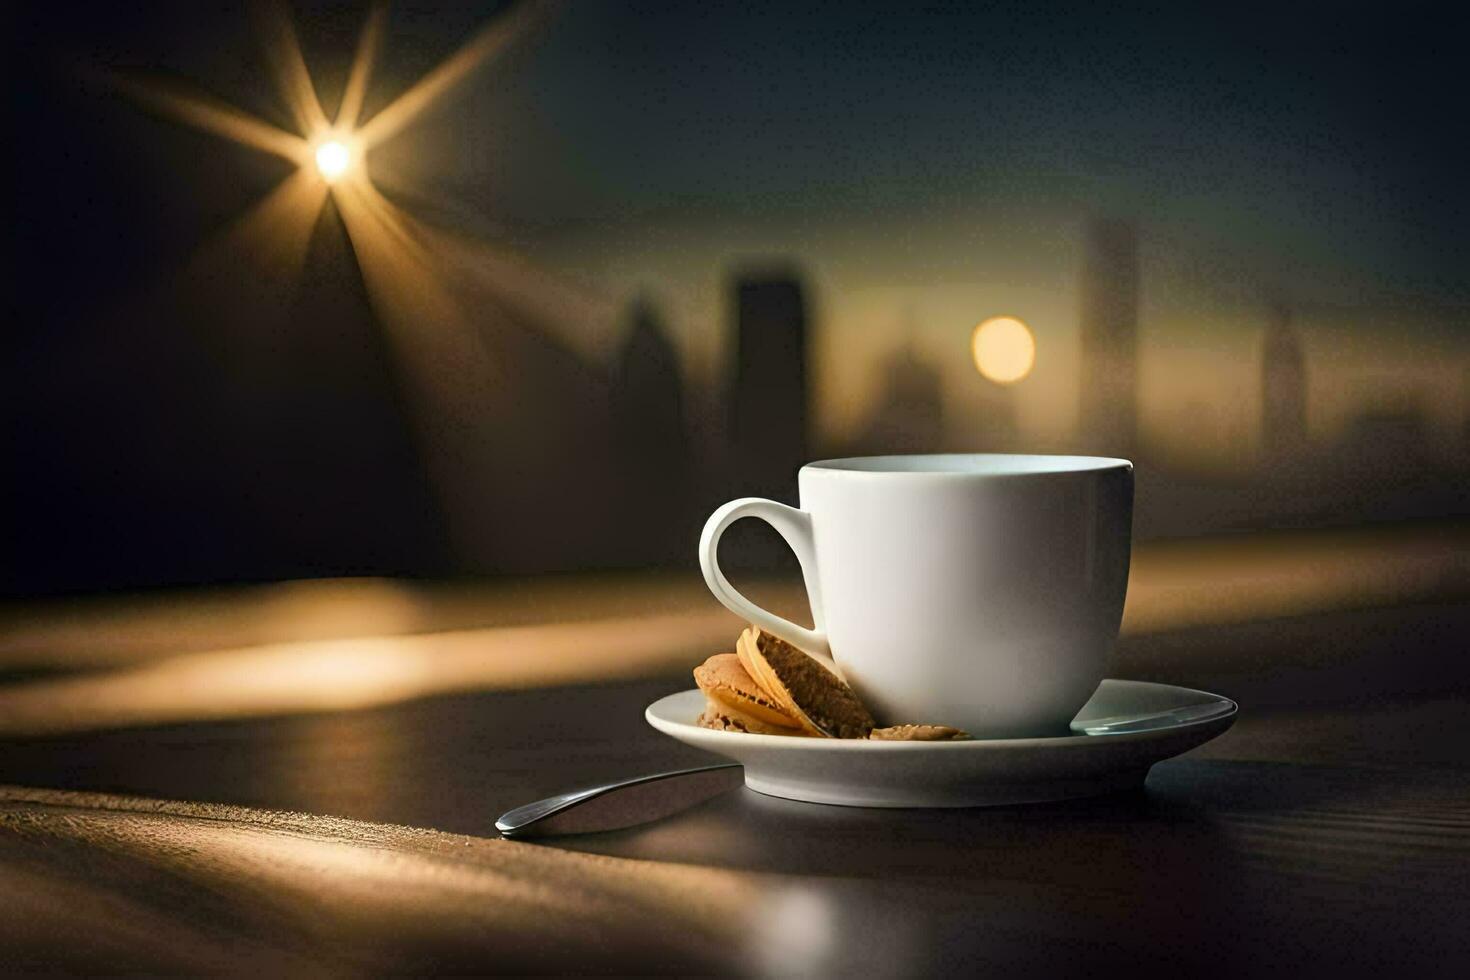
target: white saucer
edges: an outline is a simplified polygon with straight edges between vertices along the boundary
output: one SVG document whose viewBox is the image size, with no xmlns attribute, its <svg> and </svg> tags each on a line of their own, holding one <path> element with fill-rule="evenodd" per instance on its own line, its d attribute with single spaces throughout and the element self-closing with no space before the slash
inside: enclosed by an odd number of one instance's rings
<svg viewBox="0 0 1470 980">
<path fill-rule="evenodd" d="M 1209 741 L 1231 727 L 1238 709 L 1234 701 L 1206 692 L 1141 681 L 1105 680 L 1071 725 L 1073 734 L 1038 738 L 928 742 L 846 740 L 746 734 L 705 729 L 694 724 L 706 701 L 697 689 L 664 697 L 647 708 L 644 716 L 653 727 L 687 744 L 737 760 L 745 766 L 745 783 L 750 789 L 773 796 L 816 803 L 885 807 L 946 807 L 1013 804 L 1099 795 L 1141 786 L 1151 765 Z"/>
</svg>

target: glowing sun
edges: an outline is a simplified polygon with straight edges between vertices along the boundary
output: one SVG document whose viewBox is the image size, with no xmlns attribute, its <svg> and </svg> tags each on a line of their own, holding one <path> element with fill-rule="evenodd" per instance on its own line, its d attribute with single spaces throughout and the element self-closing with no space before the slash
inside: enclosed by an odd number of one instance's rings
<svg viewBox="0 0 1470 980">
<path fill-rule="evenodd" d="M 977 368 L 984 377 L 997 383 L 1008 384 L 1021 380 L 1029 374 L 1034 365 L 1036 349 L 1035 340 L 1029 328 L 1019 319 L 1003 316 L 985 320 L 975 328 L 972 339 L 972 353 Z"/>
</svg>

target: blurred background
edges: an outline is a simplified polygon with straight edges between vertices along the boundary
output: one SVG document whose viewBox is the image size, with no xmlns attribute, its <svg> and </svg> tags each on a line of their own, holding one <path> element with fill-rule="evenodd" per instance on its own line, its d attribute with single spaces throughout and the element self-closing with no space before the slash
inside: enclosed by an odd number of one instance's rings
<svg viewBox="0 0 1470 980">
<path fill-rule="evenodd" d="M 1110 948 L 1174 971 L 1260 962 L 1349 975 L 1405 956 L 1431 975 L 1464 956 L 1463 792 L 1470 740 L 1470 139 L 1462 9 L 1431 4 L 674 2 L 436 0 L 90 3 L 26 0 L 0 5 L 7 98 L 6 305 L 0 347 L 0 895 L 0 961 L 34 971 L 299 974 L 607 968 L 638 932 L 735 957 L 759 936 L 742 968 L 787 974 L 908 973 L 979 947 L 1090 965 Z M 712 759 L 648 728 L 641 707 L 690 685 L 690 668 L 731 647 L 742 625 L 706 591 L 693 555 L 705 515 L 739 495 L 794 500 L 803 461 L 852 454 L 925 451 L 1120 454 L 1136 463 L 1135 545 L 1113 676 L 1220 691 L 1242 706 L 1230 734 L 1158 769 L 1139 799 L 881 827 L 905 852 L 862 846 L 862 826 L 777 810 L 789 864 L 753 864 L 735 820 L 672 836 L 585 838 L 633 865 L 506 843 L 489 857 L 403 826 L 486 836 L 494 813 L 575 787 Z M 809 614 L 794 559 L 765 524 L 743 520 L 725 536 L 722 564 L 754 602 L 798 621 Z M 281 810 L 401 825 L 358 829 Z M 855 876 L 882 875 L 876 904 Z"/>
<path fill-rule="evenodd" d="M 1139 540 L 1369 525 L 1429 539 L 1470 507 L 1470 270 L 1466 127 L 1452 122 L 1465 87 L 1449 18 L 1432 7 L 1336 9 L 1329 19 L 1303 8 L 1009 4 L 705 3 L 365 3 L 81 5 L 62 1 L 9 8 L 10 203 L 3 419 L 8 497 L 0 591 L 9 599 L 205 584 L 348 576 L 473 577 L 657 567 L 693 572 L 698 526 L 716 503 L 750 493 L 795 501 L 795 469 L 809 458 L 889 452 L 1076 452 L 1127 456 L 1137 464 Z M 760 528 L 731 542 L 752 569 L 792 565 Z"/>
<path fill-rule="evenodd" d="M 1470 202 L 1461 31 L 1439 9 L 1005 4 L 361 2 L 87 4 L 40 0 L 5 6 L 10 213 L 0 406 L 5 471 L 0 546 L 0 891 L 21 903 L 0 921 L 0 946 L 54 969 L 235 970 L 263 936 L 293 956 L 321 941 L 321 902 L 302 915 L 234 874 L 316 852 L 332 871 L 285 878 L 290 896 L 320 895 L 348 859 L 294 834 L 253 846 L 212 818 L 78 851 L 99 826 L 52 807 L 46 835 L 9 801 L 40 788 L 283 810 L 485 835 L 490 814 L 573 787 L 710 760 L 648 728 L 640 708 L 690 684 L 690 668 L 731 646 L 742 624 L 707 593 L 693 556 L 703 518 L 724 500 L 755 493 L 794 502 L 801 462 L 851 453 L 1006 451 L 1125 455 L 1136 463 L 1135 549 L 1112 676 L 1221 691 L 1243 707 L 1233 730 L 1150 783 L 1139 837 L 1100 845 L 1117 881 L 1136 882 L 1163 842 L 1189 865 L 1180 909 L 1250 907 L 1269 928 L 1271 956 L 1318 929 L 1325 875 L 1382 904 L 1397 901 L 1412 845 L 1429 868 L 1455 819 L 1470 729 Z M 766 525 L 743 520 L 725 536 L 722 564 L 754 602 L 799 621 L 810 614 L 793 558 Z M 1422 955 L 1439 962 L 1455 904 L 1428 890 L 1418 905 L 1364 905 L 1363 922 L 1415 920 Z M 545 876 L 540 863 L 474 893 L 473 907 L 516 908 Z M 1274 877 L 1242 890 L 1239 841 L 1267 839 L 1261 864 L 1307 875 L 1294 893 Z M 567 909 L 536 918 L 569 950 L 588 936 L 579 885 Z M 407 926 L 396 912 L 338 945 L 344 956 L 390 947 Z M 1253 809 L 1287 783 L 1309 787 L 1273 802 L 1302 822 L 1260 824 Z M 1407 767 L 1398 811 L 1366 768 Z M 787 934 L 828 937 L 826 924 L 781 910 Z M 1304 767 L 1346 767 L 1324 803 Z M 1199 842 L 1218 836 L 1229 864 L 1198 864 Z M 906 874 L 952 876 L 949 850 Z M 904 949 L 950 950 L 926 925 Z M 1181 919 L 1180 944 L 1226 913 Z M 1334 956 L 1378 963 L 1332 931 Z M 1075 816 L 1094 854 L 1101 811 Z M 225 921 L 243 921 L 244 944 L 220 945 Z M 1340 833 L 1353 812 L 1372 833 Z"/>
</svg>

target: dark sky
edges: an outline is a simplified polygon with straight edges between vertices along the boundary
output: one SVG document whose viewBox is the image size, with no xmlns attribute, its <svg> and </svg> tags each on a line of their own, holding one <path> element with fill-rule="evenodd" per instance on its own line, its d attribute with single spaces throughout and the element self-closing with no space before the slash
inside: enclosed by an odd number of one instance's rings
<svg viewBox="0 0 1470 980">
<path fill-rule="evenodd" d="M 572 4 L 521 72 L 486 80 L 536 117 L 511 143 L 542 142 L 565 169 L 558 184 L 569 217 L 673 207 L 820 215 L 825 222 L 924 204 L 1053 195 L 1161 214 L 1166 220 L 1209 222 L 1223 235 L 1265 230 L 1411 290 L 1464 301 L 1470 274 L 1465 247 L 1466 128 L 1453 120 L 1464 85 L 1451 18 L 1430 8 L 1334 6 L 1329 17 L 1303 8 L 1169 5 L 1128 11 L 1115 4 L 940 4 L 916 14 L 914 4 Z"/>
<path fill-rule="evenodd" d="M 840 223 L 878 212 L 986 201 L 1058 198 L 1209 225 L 1213 236 L 1251 238 L 1265 232 L 1297 254 L 1349 266 L 1399 292 L 1463 303 L 1470 295 L 1466 241 L 1466 128 L 1458 118 L 1466 89 L 1451 6 L 1161 5 L 1149 8 L 1110 4 L 572 3 L 515 55 L 474 82 L 471 103 L 490 123 L 467 126 L 466 100 L 448 100 L 424 120 L 412 150 L 422 173 L 504 215 L 535 223 L 617 220 L 664 211 Z M 208 139 L 163 134 L 166 126 L 66 91 L 73 69 L 94 65 L 151 69 L 186 79 L 283 124 L 244 8 L 200 4 L 83 5 L 22 2 L 12 13 L 12 108 L 41 110 L 44 141 L 11 143 L 27 188 L 135 199 L 165 183 L 182 199 L 153 220 L 207 225 L 268 179 L 242 158 L 227 161 L 243 195 L 221 191 L 222 174 L 196 173 Z M 411 2 L 392 5 L 388 40 L 368 112 L 456 47 L 498 5 Z M 310 3 L 294 6 L 308 59 L 326 102 L 334 101 L 363 14 L 361 3 Z M 57 164 L 57 153 L 75 154 L 77 173 Z M 467 159 L 464 142 L 478 145 L 481 161 Z M 56 233 L 74 242 L 77 229 L 63 224 Z"/>
</svg>

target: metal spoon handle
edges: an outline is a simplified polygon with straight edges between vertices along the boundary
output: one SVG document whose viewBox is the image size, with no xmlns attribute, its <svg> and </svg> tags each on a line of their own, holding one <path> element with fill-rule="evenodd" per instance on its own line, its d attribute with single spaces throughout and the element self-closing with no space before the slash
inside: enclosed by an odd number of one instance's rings
<svg viewBox="0 0 1470 980">
<path fill-rule="evenodd" d="M 510 810 L 497 819 L 496 827 L 504 837 L 524 837 L 584 833 L 625 828 L 652 821 L 687 808 L 743 783 L 743 766 L 731 763 L 648 775 L 557 795 Z"/>
</svg>

